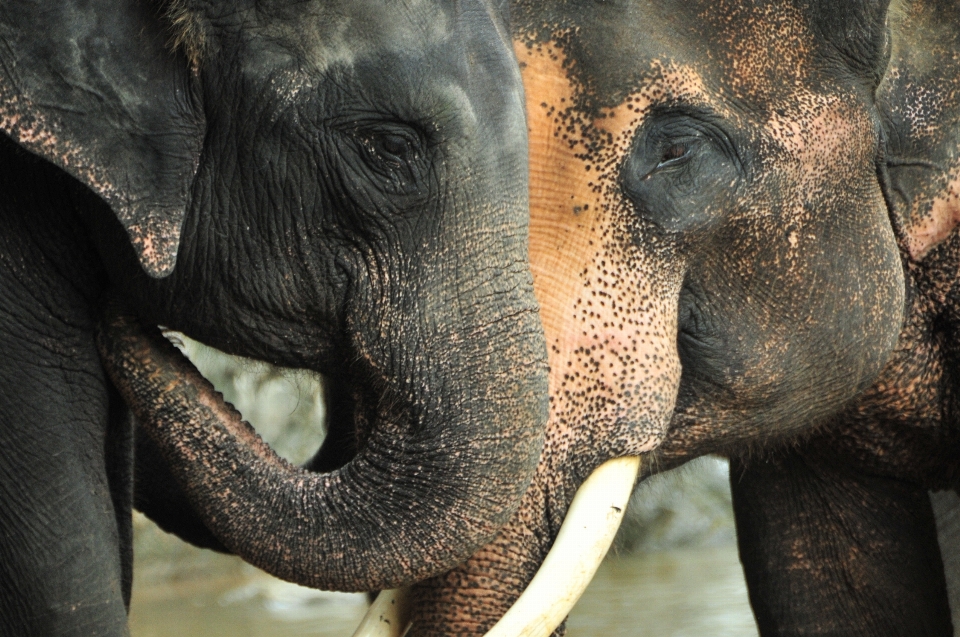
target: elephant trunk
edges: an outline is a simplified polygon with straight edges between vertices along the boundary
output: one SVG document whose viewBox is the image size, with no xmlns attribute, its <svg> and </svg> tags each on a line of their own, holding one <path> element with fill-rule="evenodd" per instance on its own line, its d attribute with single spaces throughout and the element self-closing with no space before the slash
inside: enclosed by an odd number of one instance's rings
<svg viewBox="0 0 960 637">
<path fill-rule="evenodd" d="M 191 502 L 212 532 L 235 554 L 275 576 L 314 588 L 351 591 L 387 589 L 427 578 L 447 570 L 490 540 L 515 511 L 533 475 L 542 443 L 543 399 L 531 399 L 532 389 L 518 385 L 504 390 L 520 397 L 514 403 L 496 405 L 501 412 L 495 422 L 425 422 L 409 418 L 372 421 L 355 458 L 338 470 L 327 474 L 310 473 L 281 459 L 175 348 L 158 333 L 147 334 L 136 321 L 117 312 L 107 317 L 97 339 L 104 365 L 145 431 L 155 440 Z M 388 391 L 375 410 L 378 416 L 405 412 L 402 401 L 391 400 Z"/>
</svg>

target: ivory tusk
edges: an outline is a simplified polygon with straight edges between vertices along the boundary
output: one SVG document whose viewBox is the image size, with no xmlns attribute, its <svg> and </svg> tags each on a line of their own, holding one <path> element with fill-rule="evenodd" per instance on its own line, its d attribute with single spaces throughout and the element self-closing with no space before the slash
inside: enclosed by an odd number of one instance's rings
<svg viewBox="0 0 960 637">
<path fill-rule="evenodd" d="M 534 578 L 517 601 L 485 637 L 548 637 L 570 612 L 589 584 L 610 547 L 622 520 L 625 508 L 633 489 L 640 466 L 640 457 L 632 456 L 608 461 L 595 470 L 579 489 L 570 507 L 554 544 Z"/>
<path fill-rule="evenodd" d="M 410 629 L 408 596 L 410 590 L 406 588 L 401 588 L 382 591 L 370 607 L 352 637 L 403 637 Z"/>
</svg>

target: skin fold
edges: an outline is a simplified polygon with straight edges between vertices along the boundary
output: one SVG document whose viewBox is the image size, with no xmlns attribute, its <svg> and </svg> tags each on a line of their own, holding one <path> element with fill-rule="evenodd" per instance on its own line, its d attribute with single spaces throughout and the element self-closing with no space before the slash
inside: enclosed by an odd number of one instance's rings
<svg viewBox="0 0 960 637">
<path fill-rule="evenodd" d="M 526 90 L 530 146 L 531 223 L 530 255 L 550 359 L 550 410 L 543 453 L 520 507 L 495 538 L 461 566 L 414 586 L 411 636 L 483 635 L 505 612 L 528 584 L 552 544 L 576 489 L 595 468 L 610 458 L 641 454 L 648 474 L 701 455 L 786 442 L 831 417 L 874 382 L 895 348 L 905 312 L 905 277 L 882 184 L 884 172 L 881 115 L 873 98 L 886 61 L 885 3 L 619 1 L 583 6 L 559 1 L 512 3 L 513 39 Z M 119 349 L 123 357 L 137 350 L 136 339 Z"/>
<path fill-rule="evenodd" d="M 889 146 L 887 157 L 891 199 L 899 223 L 909 291 L 908 315 L 897 348 L 876 384 L 833 420 L 788 449 L 776 453 L 735 459 L 730 468 L 740 547 L 752 603 L 763 635 L 882 635 L 953 636 L 943 568 L 928 491 L 960 488 L 960 430 L 957 425 L 958 298 L 957 277 L 960 261 L 958 178 L 960 173 L 960 9 L 956 2 L 915 0 L 895 3 L 891 10 L 891 62 L 877 94 Z"/>
<path fill-rule="evenodd" d="M 89 2 L 12 0 L 0 6 L 0 430 L 0 636 L 125 635 L 130 590 L 134 433 L 123 401 L 102 366 L 93 335 L 110 298 L 111 312 L 183 332 L 224 351 L 335 376 L 331 430 L 338 449 L 322 452 L 312 467 L 337 471 L 308 479 L 280 461 L 246 428 L 211 431 L 141 418 L 136 449 L 192 487 L 188 495 L 224 547 L 285 578 L 330 589 L 365 590 L 394 586 L 444 572 L 487 542 L 515 511 L 537 465 L 547 408 L 546 355 L 528 261 L 528 186 L 522 85 L 500 4 L 481 0 L 255 2 L 103 0 Z"/>
</svg>

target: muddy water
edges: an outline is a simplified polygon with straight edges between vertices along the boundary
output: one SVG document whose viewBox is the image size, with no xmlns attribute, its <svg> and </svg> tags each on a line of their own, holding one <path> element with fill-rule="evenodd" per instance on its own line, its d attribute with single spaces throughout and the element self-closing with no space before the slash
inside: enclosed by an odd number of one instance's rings
<svg viewBox="0 0 960 637">
<path fill-rule="evenodd" d="M 735 545 L 718 548 L 664 551 L 608 559 L 569 619 L 568 637 L 654 637 L 750 637 L 757 634 L 750 611 Z M 196 577 L 177 583 L 135 585 L 131 616 L 132 637 L 292 637 L 296 636 L 349 637 L 367 608 L 363 595 L 321 593 L 280 582 L 245 567 L 212 569 L 229 571 L 225 576 Z"/>
<path fill-rule="evenodd" d="M 749 605 L 742 571 L 735 546 L 667 551 L 608 559 L 570 617 L 568 635 L 572 637 L 610 637 L 614 636 L 645 637 L 756 637 L 757 631 Z"/>
</svg>

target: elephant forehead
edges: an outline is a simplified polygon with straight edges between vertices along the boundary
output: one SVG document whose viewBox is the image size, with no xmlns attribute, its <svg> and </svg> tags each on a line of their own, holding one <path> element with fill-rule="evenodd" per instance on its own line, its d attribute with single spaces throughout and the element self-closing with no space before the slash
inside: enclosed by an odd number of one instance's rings
<svg viewBox="0 0 960 637">
<path fill-rule="evenodd" d="M 584 281 L 599 276 L 599 283 L 606 288 L 629 287 L 629 282 L 641 277 L 660 279 L 668 275 L 648 264 L 627 235 L 632 216 L 619 189 L 619 169 L 648 108 L 669 97 L 687 96 L 691 101 L 700 100 L 705 93 L 701 79 L 691 68 L 678 66 L 665 67 L 655 60 L 648 68 L 649 82 L 618 105 L 591 116 L 577 107 L 583 87 L 577 83 L 558 43 L 517 43 L 516 51 L 522 67 L 526 94 L 530 144 L 531 262 L 541 298 L 543 318 L 548 327 L 562 324 L 575 298 L 580 295 Z"/>
<path fill-rule="evenodd" d="M 588 12 L 578 3 L 517 0 L 513 14 L 515 37 L 540 44 L 554 39 L 566 53 L 568 71 L 576 82 L 587 89 L 581 97 L 584 107 L 594 111 L 621 103 L 627 95 L 637 92 L 648 80 L 649 66 L 657 60 L 694 67 L 713 93 L 748 110 L 775 108 L 777 103 L 788 102 L 796 85 L 811 83 L 821 66 L 816 61 L 818 42 L 808 17 L 792 2 L 751 2 L 691 0 L 616 0 L 592 4 Z"/>
<path fill-rule="evenodd" d="M 721 89 L 729 91 L 732 99 L 746 99 L 755 104 L 771 107 L 775 102 L 792 99 L 795 87 L 809 81 L 812 65 L 813 41 L 809 27 L 798 9 L 785 3 L 764 5 L 723 0 L 703 8 L 696 18 L 711 27 L 706 32 L 712 34 L 709 58 L 717 60 L 717 82 Z"/>
<path fill-rule="evenodd" d="M 496 50 L 508 51 L 499 19 L 484 0 L 453 2 L 446 0 L 414 0 L 386 3 L 376 0 L 354 0 L 334 2 L 316 0 L 308 3 L 293 3 L 288 7 L 273 7 L 268 11 L 234 12 L 217 20 L 224 28 L 236 30 L 245 41 L 247 63 L 251 65 L 276 66 L 270 55 L 293 57 L 304 70 L 313 74 L 338 66 L 351 66 L 362 60 L 380 60 L 389 55 L 422 60 L 424 55 L 438 55 L 444 46 L 448 56 L 458 57 L 471 48 L 482 48 L 485 56 Z"/>
<path fill-rule="evenodd" d="M 401 3 L 386 3 L 361 0 L 348 3 L 310 2 L 249 19 L 254 25 L 234 16 L 242 44 L 237 52 L 242 89 L 254 97 L 259 110 L 274 110 L 280 116 L 299 116 L 303 104 L 323 105 L 322 117 L 330 116 L 329 108 L 339 108 L 348 102 L 351 110 L 390 111 L 385 114 L 401 120 L 410 119 L 444 128 L 444 136 L 476 137 L 483 127 L 491 153 L 524 142 L 523 93 L 518 70 L 500 18 L 488 0 L 419 0 Z"/>
<path fill-rule="evenodd" d="M 371 56 L 387 48 L 402 52 L 411 52 L 434 46 L 448 40 L 455 26 L 453 18 L 440 3 L 429 0 L 414 0 L 402 3 L 385 3 L 366 0 L 358 2 L 351 1 L 348 7 L 331 7 L 324 3 L 319 3 L 324 14 L 321 19 L 312 24 L 311 43 L 309 51 L 313 58 L 311 62 L 322 68 L 333 63 L 342 62 L 352 63 L 356 57 Z"/>
</svg>

